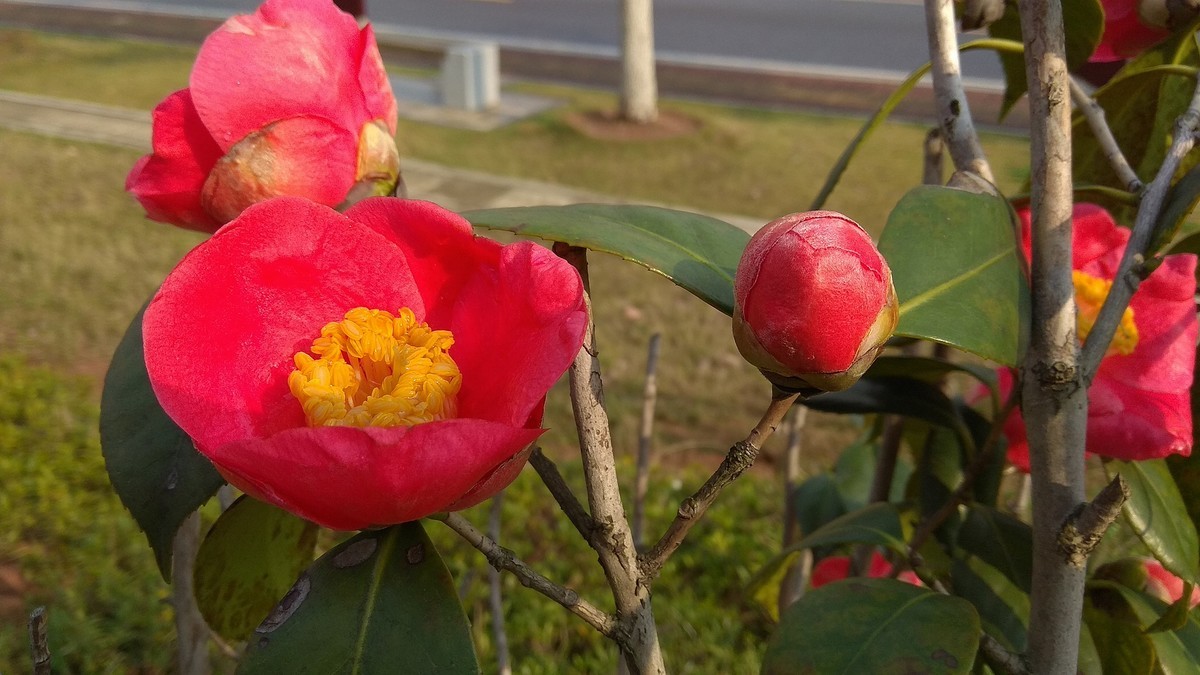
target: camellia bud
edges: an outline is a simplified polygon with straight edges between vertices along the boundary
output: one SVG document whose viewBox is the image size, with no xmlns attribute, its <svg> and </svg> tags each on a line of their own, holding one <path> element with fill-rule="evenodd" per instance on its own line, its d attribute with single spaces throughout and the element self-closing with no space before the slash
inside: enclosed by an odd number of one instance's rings
<svg viewBox="0 0 1200 675">
<path fill-rule="evenodd" d="M 783 389 L 833 391 L 846 389 L 859 379 L 879 354 L 898 322 L 898 303 L 888 265 L 867 234 L 857 223 L 841 214 L 827 210 L 787 215 L 766 225 L 752 237 L 741 258 L 734 283 L 735 300 L 733 324 L 734 339 L 743 357 L 762 371 L 770 381 Z"/>
</svg>

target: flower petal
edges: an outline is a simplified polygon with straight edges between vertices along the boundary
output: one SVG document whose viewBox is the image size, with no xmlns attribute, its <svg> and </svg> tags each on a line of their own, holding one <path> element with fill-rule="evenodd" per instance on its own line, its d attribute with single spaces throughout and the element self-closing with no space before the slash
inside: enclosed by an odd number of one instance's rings
<svg viewBox="0 0 1200 675">
<path fill-rule="evenodd" d="M 349 530 L 412 521 L 446 509 L 513 455 L 528 457 L 522 451 L 543 432 L 539 429 L 523 429 L 479 420 L 457 419 L 406 427 L 303 427 L 285 430 L 268 438 L 239 441 L 216 448 L 208 454 L 229 481 L 250 494 L 332 529 Z"/>
<path fill-rule="evenodd" d="M 372 26 L 368 25 L 360 31 L 360 63 L 358 76 L 367 113 L 371 120 L 382 120 L 394 137 L 397 126 L 397 103 L 377 45 Z"/>
<path fill-rule="evenodd" d="M 383 238 L 326 207 L 298 198 L 280 198 L 254 205 L 186 256 L 169 276 L 145 312 L 143 327 L 147 367 L 152 385 L 165 411 L 193 438 L 202 453 L 252 437 L 268 437 L 286 428 L 305 425 L 300 405 L 286 386 L 295 353 L 309 348 L 325 323 L 340 320 L 346 311 L 358 306 L 394 311 L 407 305 L 421 319 L 425 309 L 402 253 Z"/>
<path fill-rule="evenodd" d="M 404 252 L 429 312 L 426 320 L 438 328 L 449 326 L 454 303 L 462 288 L 480 267 L 494 268 L 499 264 L 501 245 L 490 239 L 476 236 L 470 224 L 460 216 L 432 202 L 381 197 L 364 200 L 346 211 L 347 216 L 375 230 Z"/>
<path fill-rule="evenodd" d="M 370 118 L 359 80 L 363 45 L 357 21 L 327 0 L 268 0 L 253 14 L 232 17 L 206 39 L 200 50 L 189 81 L 197 110 L 220 147 L 226 151 L 248 134 L 269 123 L 300 115 L 322 116 L 355 134 Z"/>
<path fill-rule="evenodd" d="M 128 175 L 125 187 L 142 205 L 151 219 L 205 232 L 215 231 L 221 224 L 207 213 L 201 205 L 199 195 L 209 172 L 221 155 L 221 151 L 200 120 L 188 89 L 172 93 L 156 107 L 153 113 L 153 154 L 141 158 Z"/>
<path fill-rule="evenodd" d="M 1142 390 L 1113 379 L 1097 376 L 1089 390 L 1089 402 L 1087 451 L 1102 456 L 1125 460 L 1140 460 L 1160 458 L 1173 454 L 1190 455 L 1192 446 L 1192 425 L 1189 392 L 1159 393 Z"/>
<path fill-rule="evenodd" d="M 271 123 L 251 133 L 236 144 L 217 163 L 204 186 L 201 200 L 208 212 L 222 222 L 232 220 L 249 205 L 277 196 L 300 196 L 327 206 L 336 206 L 344 201 L 355 180 L 357 169 L 358 135 L 347 130 L 322 117 L 298 116 Z"/>
<path fill-rule="evenodd" d="M 587 323 L 581 279 L 573 267 L 547 249 L 527 240 L 503 247 L 497 268 L 480 268 L 462 289 L 449 326 L 458 340 L 453 355 L 463 374 L 464 386 L 459 395 L 459 414 L 520 426 L 526 424 L 554 383 L 559 379 L 581 348 Z"/>
</svg>

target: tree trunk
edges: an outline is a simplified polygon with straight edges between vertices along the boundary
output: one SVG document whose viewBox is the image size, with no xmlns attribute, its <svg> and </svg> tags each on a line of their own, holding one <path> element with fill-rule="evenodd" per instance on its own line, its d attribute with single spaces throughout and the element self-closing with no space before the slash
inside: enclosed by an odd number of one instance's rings
<svg viewBox="0 0 1200 675">
<path fill-rule="evenodd" d="M 620 114 L 622 119 L 638 123 L 651 123 L 657 120 L 657 86 L 655 66 L 652 0 L 623 0 L 622 88 Z"/>
</svg>

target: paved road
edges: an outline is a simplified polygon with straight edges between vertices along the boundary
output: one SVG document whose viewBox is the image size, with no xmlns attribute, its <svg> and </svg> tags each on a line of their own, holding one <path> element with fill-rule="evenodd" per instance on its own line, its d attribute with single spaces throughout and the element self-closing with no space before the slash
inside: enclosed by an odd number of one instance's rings
<svg viewBox="0 0 1200 675">
<path fill-rule="evenodd" d="M 834 74 L 844 71 L 895 78 L 927 60 L 923 14 L 919 0 L 655 0 L 656 46 L 661 59 L 695 63 L 731 63 L 743 66 L 758 64 Z M 369 14 L 374 21 L 417 31 L 464 34 L 489 38 L 509 46 L 546 46 L 587 54 L 615 54 L 619 39 L 620 0 L 367 0 Z M 253 10 L 259 0 L 48 0 L 47 4 L 73 3 L 78 5 L 133 8 L 168 7 L 184 12 L 202 6 L 207 13 L 224 14 Z M 964 74 L 971 79 L 999 81 L 1001 74 L 995 55 L 978 53 L 964 55 Z"/>
</svg>

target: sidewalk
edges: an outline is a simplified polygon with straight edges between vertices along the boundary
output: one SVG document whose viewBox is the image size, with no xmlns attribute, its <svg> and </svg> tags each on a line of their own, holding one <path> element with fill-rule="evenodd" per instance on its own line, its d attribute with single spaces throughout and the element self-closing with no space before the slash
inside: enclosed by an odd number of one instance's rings
<svg viewBox="0 0 1200 675">
<path fill-rule="evenodd" d="M 401 157 L 401 168 L 410 197 L 432 201 L 456 211 L 490 208 L 581 203 L 623 203 L 631 200 L 542 182 L 503 177 Z M 33 133 L 77 141 L 103 144 L 150 152 L 150 112 L 0 90 L 0 128 Z M 760 219 L 724 214 L 709 214 L 752 233 L 764 224 Z"/>
</svg>

